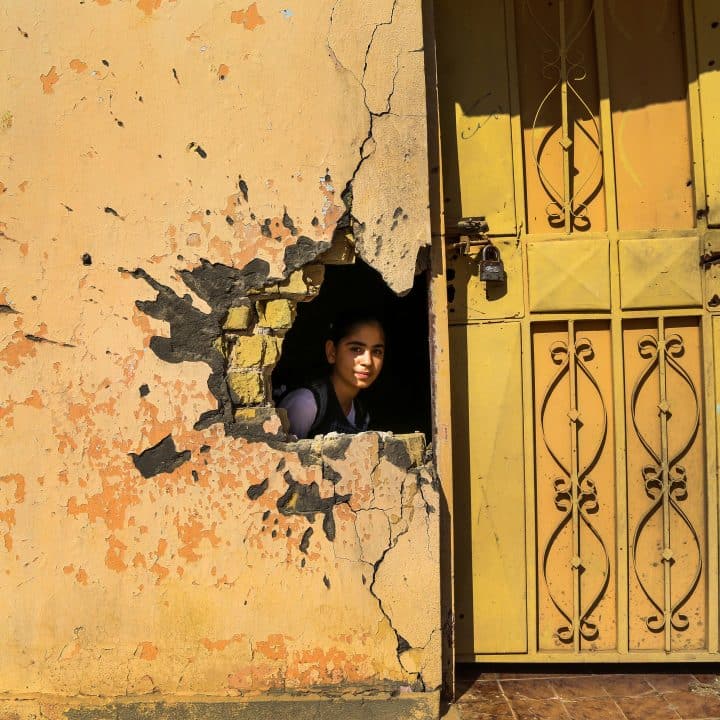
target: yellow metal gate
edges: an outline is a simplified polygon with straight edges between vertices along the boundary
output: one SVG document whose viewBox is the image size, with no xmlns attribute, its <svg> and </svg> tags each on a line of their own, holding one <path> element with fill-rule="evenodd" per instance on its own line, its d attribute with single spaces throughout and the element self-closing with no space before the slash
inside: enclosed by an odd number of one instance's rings
<svg viewBox="0 0 720 720">
<path fill-rule="evenodd" d="M 438 0 L 436 15 L 452 369 L 456 646 L 459 660 L 558 661 L 708 660 L 718 654 L 718 513 L 715 356 L 720 349 L 720 273 L 714 261 L 720 244 L 720 152 L 720 4 L 706 0 Z M 483 283 L 477 273 L 484 242 L 498 247 L 506 274 L 505 282 Z M 489 230 L 472 237 L 462 236 L 461 218 L 484 216 Z"/>
</svg>

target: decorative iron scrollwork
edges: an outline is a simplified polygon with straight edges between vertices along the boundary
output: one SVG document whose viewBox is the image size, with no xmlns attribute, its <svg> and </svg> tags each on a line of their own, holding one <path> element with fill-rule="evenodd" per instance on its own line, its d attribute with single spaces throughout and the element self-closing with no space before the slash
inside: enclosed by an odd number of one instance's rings
<svg viewBox="0 0 720 720">
<path fill-rule="evenodd" d="M 552 49 L 542 49 L 542 76 L 552 83 L 537 108 L 532 122 L 531 141 L 531 156 L 541 184 L 549 199 L 546 209 L 549 225 L 554 228 L 564 228 L 569 234 L 573 229 L 585 231 L 590 229 L 591 222 L 587 212 L 589 203 L 597 194 L 602 186 L 602 171 L 597 182 L 592 188 L 588 187 L 601 168 L 602 160 L 601 131 L 595 115 L 577 85 L 588 78 L 584 53 L 574 47 L 590 23 L 594 12 L 594 2 L 590 3 L 589 11 L 581 20 L 578 28 L 573 31 L 569 29 L 567 19 L 567 0 L 559 0 L 559 35 L 550 32 L 539 19 L 533 8 L 534 0 L 525 0 L 528 13 L 547 40 L 553 45 Z M 577 126 L 595 150 L 595 160 L 591 169 L 576 170 L 573 165 L 574 126 L 581 120 L 587 121 L 587 126 Z M 547 145 L 558 130 L 562 133 L 558 142 L 563 150 L 563 185 L 560 189 L 551 180 L 545 165 L 544 156 Z M 561 127 L 555 125 L 545 132 L 539 144 L 536 140 L 536 133 L 543 110 L 554 100 L 559 102 L 561 111 Z M 572 99 L 579 109 L 574 112 L 571 106 Z M 575 178 L 576 174 L 584 176 L 578 184 Z"/>
<path fill-rule="evenodd" d="M 678 333 L 665 336 L 664 321 L 662 317 L 658 321 L 658 336 L 645 335 L 638 342 L 638 354 L 648 361 L 636 381 L 631 396 L 631 417 L 636 436 L 653 461 L 641 469 L 645 492 L 651 502 L 641 516 L 634 530 L 631 548 L 632 564 L 639 586 L 654 610 L 645 620 L 646 627 L 653 633 L 665 632 L 665 651 L 670 652 L 672 644 L 671 628 L 682 632 L 690 627 L 690 619 L 681 611 L 696 589 L 702 572 L 702 553 L 699 535 L 681 505 L 688 497 L 688 479 L 685 467 L 679 463 L 693 445 L 700 425 L 700 403 L 697 390 L 689 374 L 678 360 L 684 353 L 684 340 Z M 658 559 L 662 567 L 664 592 L 662 599 L 654 596 L 643 576 L 637 557 L 639 544 L 651 520 L 657 516 L 661 517 L 662 529 L 662 550 Z M 669 440 L 673 426 L 667 379 L 668 372 L 675 373 L 690 391 L 694 405 L 690 430 L 672 453 Z M 689 532 L 697 552 L 697 562 L 690 580 L 673 601 L 673 567 L 675 560 L 671 531 L 674 518 L 678 518 Z M 656 378 L 659 387 L 658 408 L 658 421 L 660 425 L 659 448 L 652 443 L 641 429 L 638 405 L 641 394 L 651 378 Z M 675 574 L 676 582 L 681 575 Z"/>
<path fill-rule="evenodd" d="M 574 321 L 568 323 L 568 343 L 560 341 L 553 343 L 549 349 L 550 359 L 559 368 L 545 389 L 540 408 L 540 428 L 544 444 L 562 475 L 553 480 L 554 503 L 561 516 L 545 544 L 542 563 L 543 575 L 549 598 L 565 622 L 556 628 L 555 635 L 564 644 L 573 644 L 577 652 L 580 648 L 581 640 L 592 641 L 599 637 L 599 627 L 591 618 L 606 592 L 610 578 L 610 558 L 605 544 L 591 517 L 601 511 L 597 488 L 590 476 L 602 453 L 607 433 L 607 412 L 601 389 L 588 364 L 594 357 L 594 350 L 591 340 L 582 337 L 575 338 Z M 558 547 L 558 540 L 565 527 L 570 527 L 572 535 L 572 557 L 564 559 L 573 574 L 573 608 L 564 605 L 553 588 L 548 572 L 549 561 Z M 559 394 L 558 389 L 566 377 L 569 383 L 570 406 L 567 413 L 570 431 L 570 447 L 569 460 L 563 460 L 561 450 L 554 446 L 546 426 L 546 415 L 551 399 Z M 595 437 L 581 434 L 583 426 L 579 404 L 578 385 L 579 373 L 588 380 L 601 409 L 601 425 Z M 582 576 L 586 569 L 582 559 L 589 537 L 581 531 L 584 527 L 600 550 L 603 560 L 599 588 L 586 600 Z M 581 442 L 588 441 L 590 450 L 583 462 L 580 450 Z"/>
</svg>

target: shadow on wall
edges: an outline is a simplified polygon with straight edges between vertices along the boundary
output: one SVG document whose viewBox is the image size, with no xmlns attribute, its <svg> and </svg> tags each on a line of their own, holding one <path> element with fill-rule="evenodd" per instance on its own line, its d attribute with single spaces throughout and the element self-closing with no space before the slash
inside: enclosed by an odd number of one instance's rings
<svg viewBox="0 0 720 720">
<path fill-rule="evenodd" d="M 417 276 L 412 290 L 403 297 L 398 297 L 387 287 L 378 273 L 358 259 L 353 265 L 326 266 L 324 280 L 317 298 L 310 302 L 298 304 L 297 318 L 284 340 L 281 357 L 272 375 L 272 384 L 276 402 L 287 390 L 299 387 L 326 374 L 328 369 L 324 353 L 324 345 L 330 325 L 338 314 L 349 309 L 363 308 L 377 314 L 385 325 L 387 346 L 384 366 L 381 375 L 365 395 L 371 414 L 371 429 L 403 433 L 421 431 L 429 441 L 431 437 L 431 413 L 428 326 L 427 280 L 424 274 Z"/>
</svg>

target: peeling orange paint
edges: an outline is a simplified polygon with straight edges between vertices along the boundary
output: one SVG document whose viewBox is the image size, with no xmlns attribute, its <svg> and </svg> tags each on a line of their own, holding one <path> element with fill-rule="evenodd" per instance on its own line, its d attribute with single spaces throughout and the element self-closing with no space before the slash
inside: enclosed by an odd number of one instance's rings
<svg viewBox="0 0 720 720">
<path fill-rule="evenodd" d="M 102 491 L 89 496 L 84 503 L 79 503 L 76 495 L 68 498 L 67 511 L 69 515 L 77 516 L 81 514 L 86 514 L 91 522 L 95 522 L 99 519 L 104 521 L 109 530 L 117 530 L 125 527 L 125 519 L 128 508 L 139 502 L 139 496 L 135 487 L 135 481 L 125 477 L 121 482 L 112 483 L 102 479 Z M 104 447 L 97 452 L 101 457 L 106 451 Z"/>
<path fill-rule="evenodd" d="M 84 62 L 77 58 L 70 61 L 69 66 L 74 71 L 79 74 L 84 72 L 87 69 L 88 65 Z M 110 0 L 95 0 L 100 4 L 108 4 Z"/>
<path fill-rule="evenodd" d="M 70 564 L 63 567 L 63 572 L 66 574 L 72 574 L 74 571 L 74 565 Z"/>
<path fill-rule="evenodd" d="M 253 3 L 245 10 L 231 11 L 231 22 L 237 24 L 241 24 L 248 30 L 253 30 L 260 25 L 265 24 L 264 18 L 260 16 L 257 7 L 257 3 Z"/>
<path fill-rule="evenodd" d="M 8 190 L 7 189 L 6 185 L 2 182 L 0 182 L 0 194 L 4 193 Z"/>
<path fill-rule="evenodd" d="M 293 653 L 292 661 L 288 664 L 285 675 L 285 679 L 288 685 L 295 687 L 303 687 L 328 684 L 337 684 L 344 681 L 357 682 L 361 681 L 365 675 L 360 670 L 369 660 L 368 656 L 356 653 L 349 656 L 346 652 L 334 647 L 326 649 L 318 648 Z"/>
<path fill-rule="evenodd" d="M 155 10 L 159 9 L 162 3 L 162 0 L 138 0 L 136 7 L 143 11 L 147 16 L 151 16 Z"/>
<path fill-rule="evenodd" d="M 101 6 L 105 6 L 110 4 L 111 2 L 111 0 L 95 0 L 96 3 Z"/>
<path fill-rule="evenodd" d="M 54 92 L 53 87 L 59 80 L 60 78 L 56 70 L 56 66 L 52 66 L 46 75 L 40 75 L 40 79 L 42 86 L 44 94 L 50 94 Z"/>
<path fill-rule="evenodd" d="M 22 503 L 25 498 L 25 477 L 17 473 L 0 476 L 0 483 L 15 483 L 15 489 L 14 498 L 16 503 Z"/>
<path fill-rule="evenodd" d="M 83 585 L 88 585 L 88 575 L 86 571 L 81 567 L 76 574 L 75 578 L 77 582 Z"/>
<path fill-rule="evenodd" d="M 229 689 L 244 691 L 265 691 L 274 688 L 282 687 L 284 684 L 282 669 L 273 664 L 260 662 L 239 669 L 229 675 L 227 680 Z"/>
<path fill-rule="evenodd" d="M 210 652 L 225 650 L 230 643 L 239 643 L 244 639 L 244 635 L 236 634 L 229 639 L 224 639 L 213 641 L 208 638 L 201 638 L 200 643 Z"/>
<path fill-rule="evenodd" d="M 146 641 L 139 644 L 136 654 L 139 654 L 140 659 L 150 661 L 154 660 L 158 657 L 159 651 L 157 647 L 151 642 Z"/>
<path fill-rule="evenodd" d="M 217 75 L 219 80 L 223 80 L 229 75 L 230 71 L 230 67 L 225 64 L 221 64 L 218 69 Z"/>
<path fill-rule="evenodd" d="M 11 532 L 12 529 L 16 523 L 15 509 L 9 509 L 4 511 L 0 511 L 0 522 L 4 522 L 7 527 L 7 531 L 4 533 L 3 538 L 5 547 L 8 552 L 12 550 L 13 544 L 13 540 Z"/>
<path fill-rule="evenodd" d="M 274 660 L 283 660 L 287 658 L 288 654 L 284 636 L 277 634 L 268 636 L 267 641 L 258 641 L 256 644 L 256 651 L 262 654 L 269 659 Z"/>
<path fill-rule="evenodd" d="M 35 357 L 37 353 L 36 344 L 30 340 L 27 339 L 22 331 L 17 331 L 11 337 L 11 341 L 4 349 L 0 350 L 0 362 L 6 366 L 6 372 L 19 367 L 23 364 L 23 359 L 30 357 Z"/>
<path fill-rule="evenodd" d="M 150 567 L 150 571 L 157 576 L 156 584 L 158 584 L 169 575 L 170 571 L 167 567 L 160 564 L 156 562 Z"/>
<path fill-rule="evenodd" d="M 179 538 L 185 543 L 178 551 L 178 555 L 190 562 L 199 560 L 202 556 L 196 553 L 201 541 L 205 539 L 209 541 L 213 547 L 218 547 L 220 540 L 215 533 L 217 523 L 213 523 L 210 529 L 206 529 L 199 520 L 194 519 L 187 523 L 180 524 L 176 517 L 175 523 L 177 528 Z"/>
<path fill-rule="evenodd" d="M 127 565 L 124 561 L 123 557 L 126 550 L 127 550 L 127 546 L 116 538 L 115 536 L 111 536 L 108 540 L 108 549 L 106 554 L 105 563 L 107 567 L 116 572 L 122 572 L 127 569 Z"/>
</svg>

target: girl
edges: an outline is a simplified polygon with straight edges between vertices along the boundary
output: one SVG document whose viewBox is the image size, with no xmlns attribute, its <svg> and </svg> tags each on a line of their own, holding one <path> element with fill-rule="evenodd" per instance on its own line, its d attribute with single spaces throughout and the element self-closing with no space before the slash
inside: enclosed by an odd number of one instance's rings
<svg viewBox="0 0 720 720">
<path fill-rule="evenodd" d="M 377 378 L 382 368 L 385 349 L 385 334 L 381 323 L 376 317 L 366 312 L 353 311 L 341 314 L 331 326 L 330 336 L 325 343 L 325 356 L 332 369 L 328 377 L 288 393 L 278 405 L 287 411 L 291 433 L 301 439 L 331 432 L 346 433 L 355 433 L 367 430 L 369 425 L 369 416 L 358 396 L 359 392 L 369 387 Z"/>
</svg>

